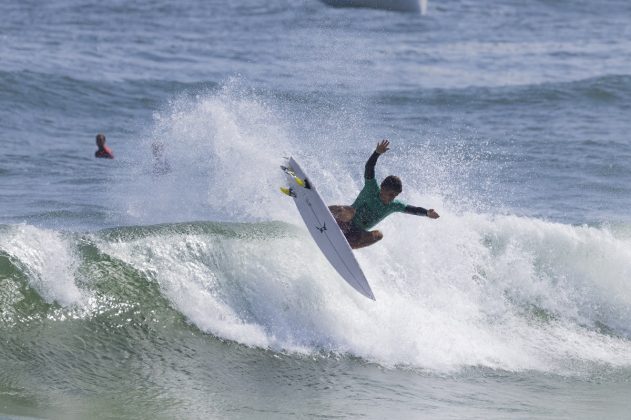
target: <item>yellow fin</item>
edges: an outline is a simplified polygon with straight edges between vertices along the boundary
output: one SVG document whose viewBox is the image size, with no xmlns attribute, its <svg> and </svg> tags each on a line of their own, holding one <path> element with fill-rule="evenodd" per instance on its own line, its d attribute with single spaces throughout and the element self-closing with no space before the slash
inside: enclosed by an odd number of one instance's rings
<svg viewBox="0 0 631 420">
<path fill-rule="evenodd" d="M 295 179 L 296 183 L 302 187 L 305 187 L 305 181 L 295 176 L 294 177 L 294 181 Z"/>
<path fill-rule="evenodd" d="M 280 187 L 280 191 L 285 194 L 291 197 L 296 197 L 296 195 L 292 189 L 290 188 Z"/>
</svg>

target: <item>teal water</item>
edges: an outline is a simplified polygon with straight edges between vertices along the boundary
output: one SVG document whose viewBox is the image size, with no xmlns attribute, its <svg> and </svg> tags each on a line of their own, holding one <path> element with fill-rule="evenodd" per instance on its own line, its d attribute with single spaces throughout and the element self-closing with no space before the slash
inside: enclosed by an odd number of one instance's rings
<svg viewBox="0 0 631 420">
<path fill-rule="evenodd" d="M 47 418 L 535 418 L 628 418 L 631 371 L 631 239 L 628 116 L 631 105 L 629 6 L 627 1 L 555 1 L 431 2 L 426 16 L 357 8 L 332 8 L 319 1 L 169 2 L 107 2 L 64 0 L 48 4 L 11 1 L 0 3 L 0 349 L 0 416 Z M 356 252 L 378 301 L 367 301 L 342 282 L 312 243 L 292 204 L 277 191 L 284 179 L 278 168 L 283 156 L 298 156 L 327 202 L 350 203 L 361 187 L 363 166 L 378 139 L 389 137 L 393 149 L 378 162 L 377 177 L 395 173 L 404 180 L 403 201 L 439 210 L 440 221 L 393 215 L 379 226 L 386 237 L 376 246 Z M 94 135 L 104 131 L 117 159 L 94 160 Z"/>
<path fill-rule="evenodd" d="M 533 239 L 524 239 L 532 229 L 561 241 L 591 238 L 597 255 L 613 246 L 628 249 L 628 240 L 595 228 L 567 228 L 562 225 L 510 218 L 479 224 L 479 238 L 488 251 L 486 266 L 481 255 L 474 275 L 463 272 L 419 284 L 417 279 L 385 274 L 378 280 L 379 265 L 360 259 L 378 292 L 376 303 L 352 293 L 332 271 L 301 229 L 287 223 L 186 223 L 110 229 L 88 233 L 61 233 L 24 224 L 2 227 L 0 255 L 1 301 L 0 328 L 3 338 L 0 348 L 2 391 L 0 399 L 5 414 L 50 418 L 249 418 L 338 417 L 473 418 L 592 417 L 605 413 L 612 418 L 625 418 L 629 385 L 628 301 L 600 286 L 597 275 L 570 265 L 583 284 L 541 284 L 541 278 L 554 276 L 562 267 L 546 267 L 546 247 L 529 249 L 540 253 L 529 269 L 538 272 L 519 286 L 497 273 L 506 262 L 526 264 L 501 243 L 521 241 L 533 247 Z M 607 262 L 625 269 L 628 260 L 612 251 Z M 577 249 L 566 258 L 581 258 L 587 250 Z M 440 261 L 429 268 L 444 272 Z M 624 292 L 626 284 L 611 285 Z M 504 223 L 509 231 L 494 230 Z M 559 274 L 552 283 L 564 283 Z"/>
</svg>

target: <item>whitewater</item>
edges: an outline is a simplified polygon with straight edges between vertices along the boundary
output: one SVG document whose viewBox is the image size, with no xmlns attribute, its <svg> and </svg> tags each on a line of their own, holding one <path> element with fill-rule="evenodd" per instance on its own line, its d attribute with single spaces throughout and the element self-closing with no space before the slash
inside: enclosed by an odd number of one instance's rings
<svg viewBox="0 0 631 420">
<path fill-rule="evenodd" d="M 230 418 L 627 419 L 631 378 L 631 143 L 627 140 L 631 85 L 627 1 L 609 0 L 598 6 L 584 1 L 429 2 L 423 14 L 330 6 L 327 1 L 167 2 L 99 2 L 66 0 L 43 5 L 11 1 L 0 4 L 0 235 L 0 418 Z M 278 190 L 287 183 L 280 167 L 286 156 L 296 156 L 329 204 L 350 204 L 362 188 L 364 164 L 382 138 L 391 140 L 391 150 L 379 159 L 375 176 L 399 175 L 403 182 L 402 201 L 439 211 L 439 220 L 395 213 L 378 225 L 385 239 L 356 253 L 377 300 L 365 299 L 344 282 L 323 257 L 306 230 L 293 202 Z M 94 159 L 94 137 L 104 132 L 116 159 Z"/>
<path fill-rule="evenodd" d="M 289 137 L 275 121 L 272 112 L 257 100 L 235 97 L 224 89 L 218 93 L 176 102 L 166 117 L 156 115 L 149 142 L 172 138 L 167 147 L 172 173 L 157 175 L 151 171 L 152 160 L 138 165 L 133 184 L 116 187 L 137 189 L 125 205 L 129 219 L 143 224 L 87 233 L 62 232 L 23 224 L 3 227 L 1 251 L 10 268 L 21 275 L 44 301 L 90 317 L 95 298 L 89 267 L 104 259 L 112 261 L 110 277 L 121 278 L 123 267 L 134 270 L 148 283 L 155 282 L 164 298 L 194 326 L 219 338 L 262 349 L 301 354 L 334 354 L 358 357 L 390 368 L 403 366 L 447 373 L 473 366 L 512 371 L 531 370 L 581 376 L 602 365 L 628 368 L 631 362 L 630 325 L 631 286 L 627 280 L 631 271 L 631 237 L 623 230 L 605 226 L 576 226 L 525 217 L 477 212 L 445 199 L 438 191 L 407 190 L 404 197 L 412 203 L 429 203 L 442 210 L 443 217 L 436 223 L 401 215 L 382 223 L 385 239 L 378 245 L 355 253 L 377 293 L 377 302 L 371 302 L 354 293 L 335 273 L 309 238 L 290 202 L 274 190 L 282 183 L 278 150 L 293 150 Z M 323 195 L 333 202 L 346 202 L 360 187 L 361 164 L 353 171 L 339 169 L 342 165 L 324 155 L 308 157 L 315 180 L 323 180 Z M 200 218 L 206 211 L 223 217 L 218 221 L 151 225 L 163 218 Z M 416 172 L 401 172 L 402 179 L 420 179 Z"/>
</svg>

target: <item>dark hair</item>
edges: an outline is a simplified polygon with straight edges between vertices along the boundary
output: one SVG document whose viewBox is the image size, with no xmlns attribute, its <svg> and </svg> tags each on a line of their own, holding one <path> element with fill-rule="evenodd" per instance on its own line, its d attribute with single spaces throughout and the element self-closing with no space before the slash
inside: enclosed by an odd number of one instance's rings
<svg viewBox="0 0 631 420">
<path fill-rule="evenodd" d="M 399 177 L 391 175 L 385 178 L 381 184 L 381 188 L 388 189 L 394 191 L 398 193 L 401 193 L 402 189 L 402 183 Z"/>
<path fill-rule="evenodd" d="M 105 142 L 106 139 L 104 134 L 100 133 L 96 135 L 96 139 L 98 141 L 96 142 L 101 141 Z"/>
</svg>

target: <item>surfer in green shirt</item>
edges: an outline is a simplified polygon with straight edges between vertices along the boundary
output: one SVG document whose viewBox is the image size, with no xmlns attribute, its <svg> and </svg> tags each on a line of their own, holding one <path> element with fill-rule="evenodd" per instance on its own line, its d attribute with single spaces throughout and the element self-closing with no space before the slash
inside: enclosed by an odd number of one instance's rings
<svg viewBox="0 0 631 420">
<path fill-rule="evenodd" d="M 383 234 L 378 230 L 369 230 L 389 215 L 396 212 L 401 212 L 415 215 L 426 216 L 433 219 L 439 218 L 439 214 L 432 209 L 427 210 L 421 207 L 407 205 L 401 201 L 394 199 L 402 192 L 402 184 L 400 179 L 396 176 L 391 175 L 385 178 L 380 186 L 375 179 L 375 166 L 379 156 L 389 150 L 390 141 L 386 140 L 379 142 L 375 150 L 365 165 L 365 184 L 352 206 L 333 205 L 328 207 L 352 248 L 356 249 L 372 245 L 383 238 Z"/>
</svg>

